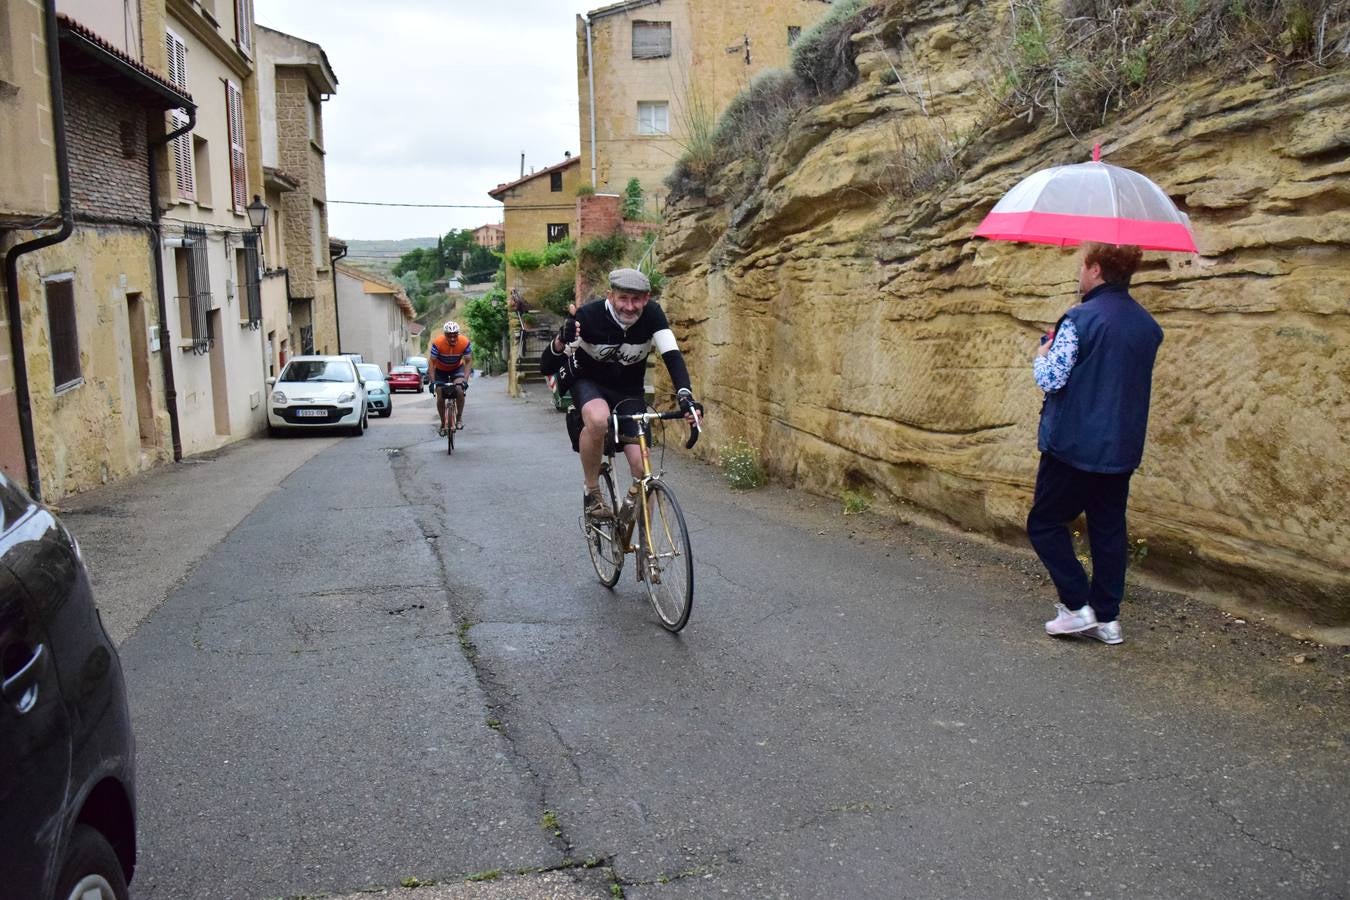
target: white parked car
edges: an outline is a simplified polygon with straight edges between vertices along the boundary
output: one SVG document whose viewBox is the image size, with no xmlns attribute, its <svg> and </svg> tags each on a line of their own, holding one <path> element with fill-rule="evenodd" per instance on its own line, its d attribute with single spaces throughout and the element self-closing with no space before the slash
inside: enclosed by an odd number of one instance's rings
<svg viewBox="0 0 1350 900">
<path fill-rule="evenodd" d="M 267 405 L 268 431 L 274 436 L 283 430 L 310 428 L 347 428 L 352 436 L 361 436 L 367 424 L 367 399 L 365 387 L 352 360 L 343 356 L 299 356 L 291 358 L 277 379 L 268 379 L 270 392 Z"/>
</svg>

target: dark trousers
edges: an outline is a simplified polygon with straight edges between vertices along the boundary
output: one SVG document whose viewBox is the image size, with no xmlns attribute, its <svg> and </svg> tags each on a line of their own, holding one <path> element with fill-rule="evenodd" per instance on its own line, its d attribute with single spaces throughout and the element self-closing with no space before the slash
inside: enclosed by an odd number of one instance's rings
<svg viewBox="0 0 1350 900">
<path fill-rule="evenodd" d="M 1027 520 L 1028 537 L 1055 585 L 1062 603 L 1071 611 L 1090 604 L 1100 623 L 1117 620 L 1123 595 L 1128 549 L 1126 509 L 1131 472 L 1120 474 L 1100 474 L 1077 469 L 1042 453 L 1037 476 L 1033 504 Z M 1077 558 L 1068 524 L 1080 514 L 1085 512 L 1093 573 L 1091 582 Z"/>
</svg>

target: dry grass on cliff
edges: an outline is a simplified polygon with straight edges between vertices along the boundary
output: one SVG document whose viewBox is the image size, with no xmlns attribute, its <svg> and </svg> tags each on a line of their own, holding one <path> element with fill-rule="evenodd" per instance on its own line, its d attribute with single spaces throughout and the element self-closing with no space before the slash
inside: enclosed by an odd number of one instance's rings
<svg viewBox="0 0 1350 900">
<path fill-rule="evenodd" d="M 1278 78 L 1301 66 L 1326 67 L 1346 62 L 1345 36 L 1350 22 L 1350 1 L 1338 0 L 1140 0 L 1126 4 L 1112 0 L 1011 0 L 1005 32 L 994 40 L 996 65 L 1005 75 L 995 94 L 1002 112 L 1033 119 L 1046 114 L 1072 134 L 1100 127 L 1114 113 L 1135 105 L 1200 68 L 1222 77 L 1242 77 L 1266 66 Z"/>
<path fill-rule="evenodd" d="M 1015 117 L 1049 122 L 1076 137 L 1200 70 L 1222 77 L 1244 77 L 1259 69 L 1278 79 L 1302 70 L 1341 67 L 1350 62 L 1350 0 L 1009 0 L 1003 16 L 985 4 L 967 4 L 961 16 L 965 28 L 978 31 L 994 81 L 976 127 L 965 137 L 950 135 L 940 121 L 931 127 L 911 124 L 894 128 L 895 155 L 878 185 L 892 202 L 942 189 L 960 176 L 961 147 L 997 122 Z M 804 106 L 852 87 L 858 79 L 856 36 L 882 22 L 887 26 L 873 34 L 901 40 L 910 23 L 934 12 L 920 0 L 844 0 L 794 46 L 791 69 L 763 72 L 721 115 L 706 147 L 679 160 L 666 182 L 673 201 L 684 195 L 701 195 L 733 162 L 742 161 L 727 185 L 727 201 L 734 207 L 758 187 L 766 162 L 781 145 Z M 892 61 L 893 83 L 906 90 L 905 77 Z"/>
<path fill-rule="evenodd" d="M 705 128 L 697 133 L 710 135 L 710 140 L 691 139 L 666 182 L 674 197 L 700 192 L 727 164 L 741 159 L 747 163 L 743 171 L 746 180 L 738 194 L 747 191 L 763 172 L 763 161 L 781 141 L 799 110 L 815 99 L 840 93 L 857 82 L 856 52 L 852 37 L 880 16 L 880 6 L 860 0 L 839 0 L 817 25 L 800 37 L 794 46 L 790 68 L 765 70 L 755 77 L 743 92 L 733 99 L 710 130 Z M 686 133 L 693 135 L 696 130 L 685 124 Z"/>
</svg>

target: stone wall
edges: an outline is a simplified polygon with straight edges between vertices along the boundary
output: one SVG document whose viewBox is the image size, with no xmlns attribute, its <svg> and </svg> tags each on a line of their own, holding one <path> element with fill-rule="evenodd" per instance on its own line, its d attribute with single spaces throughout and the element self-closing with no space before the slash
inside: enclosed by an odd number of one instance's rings
<svg viewBox="0 0 1350 900">
<path fill-rule="evenodd" d="M 284 225 L 291 294 L 299 298 L 313 298 L 316 290 L 316 270 L 319 263 L 315 258 L 312 234 L 312 206 L 309 126 L 308 121 L 308 81 L 302 70 L 278 68 L 276 76 L 276 105 L 280 168 L 300 181 L 299 189 L 283 195 Z"/>
<path fill-rule="evenodd" d="M 774 476 L 827 494 L 868 490 L 883 509 L 1025 545 L 1023 527 L 1035 474 L 1039 394 L 1029 371 L 1038 335 L 1076 300 L 1073 251 L 971 239 L 981 217 L 1019 178 L 1048 165 L 1085 161 L 1100 140 L 1108 161 L 1149 174 L 1191 214 L 1201 254 L 1147 254 L 1133 292 L 1167 331 L 1157 364 L 1148 445 L 1131 491 L 1130 534 L 1150 547 L 1140 574 L 1237 604 L 1280 610 L 1320 625 L 1350 625 L 1350 516 L 1342 500 L 1350 484 L 1350 85 L 1345 64 L 1280 81 L 1264 70 L 1237 84 L 1198 76 L 1076 140 L 1048 122 L 1007 121 L 985 129 L 972 114 L 989 81 L 988 32 L 933 2 L 912 20 L 880 22 L 875 33 L 856 37 L 861 83 L 842 96 L 804 110 L 763 168 L 758 190 L 748 196 L 736 186 L 743 165 L 733 164 L 704 197 L 684 198 L 668 217 L 661 248 L 669 279 L 663 299 L 718 429 L 699 447 L 708 458 L 737 435 L 757 444 Z M 969 133 L 955 181 L 935 193 L 908 193 L 899 186 L 916 141 Z M 902 30 L 906 49 L 873 49 Z"/>
</svg>

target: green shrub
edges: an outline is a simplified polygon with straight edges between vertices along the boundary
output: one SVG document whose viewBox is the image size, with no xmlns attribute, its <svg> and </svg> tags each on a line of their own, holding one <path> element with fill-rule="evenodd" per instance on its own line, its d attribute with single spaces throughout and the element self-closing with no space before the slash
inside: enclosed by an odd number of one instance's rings
<svg viewBox="0 0 1350 900">
<path fill-rule="evenodd" d="M 873 501 L 871 495 L 864 491 L 853 489 L 847 489 L 841 494 L 844 515 L 854 515 L 863 513 L 870 509 Z"/>
<path fill-rule="evenodd" d="M 557 266 L 572 262 L 575 258 L 576 254 L 574 241 L 569 238 L 564 240 L 548 244 L 542 253 L 543 266 Z"/>
<path fill-rule="evenodd" d="M 595 187 L 590 183 L 579 185 L 576 189 L 575 193 L 577 197 L 593 196 L 596 192 Z"/>
<path fill-rule="evenodd" d="M 742 438 L 738 438 L 720 451 L 720 464 L 732 488 L 738 490 L 748 490 L 763 486 L 767 479 L 760 460 L 758 449 Z"/>
<path fill-rule="evenodd" d="M 491 372 L 501 363 L 500 347 L 507 333 L 506 295 L 504 290 L 493 288 L 482 297 L 470 301 L 466 304 L 464 316 L 475 348 L 475 359 L 482 362 L 484 368 Z"/>
<path fill-rule="evenodd" d="M 507 253 L 505 259 L 512 267 L 521 272 L 528 272 L 537 270 L 545 264 L 543 254 L 536 251 L 522 249 Z"/>
<path fill-rule="evenodd" d="M 622 199 L 621 216 L 627 220 L 638 220 L 644 212 L 644 194 L 641 182 L 634 176 L 627 182 Z"/>
<path fill-rule="evenodd" d="M 575 301 L 575 269 L 569 265 L 564 271 L 564 276 L 551 287 L 538 297 L 538 305 L 542 308 L 560 315 L 565 314 L 569 305 Z"/>
</svg>

